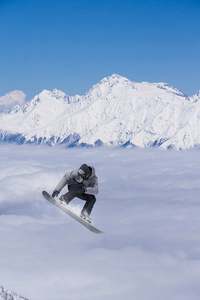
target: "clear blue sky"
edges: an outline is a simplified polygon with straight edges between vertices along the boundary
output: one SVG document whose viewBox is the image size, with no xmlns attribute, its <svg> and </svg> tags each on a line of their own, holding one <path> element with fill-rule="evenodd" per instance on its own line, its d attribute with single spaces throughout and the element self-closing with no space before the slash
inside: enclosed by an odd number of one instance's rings
<svg viewBox="0 0 200 300">
<path fill-rule="evenodd" d="M 44 89 L 59 89 L 70 95 L 78 94 L 82 95 L 103 78 L 114 73 L 124 76 L 133 81 L 166 82 L 171 84 L 180 89 L 189 96 L 195 94 L 200 88 L 200 0 L 87 0 L 0 0 L 0 96 L 12 90 L 23 90 L 27 95 L 27 101 Z"/>
</svg>

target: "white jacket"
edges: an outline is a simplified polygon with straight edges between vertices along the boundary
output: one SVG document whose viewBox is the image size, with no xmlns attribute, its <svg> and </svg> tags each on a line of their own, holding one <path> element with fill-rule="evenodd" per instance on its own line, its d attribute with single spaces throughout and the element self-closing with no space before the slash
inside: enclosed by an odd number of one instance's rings
<svg viewBox="0 0 200 300">
<path fill-rule="evenodd" d="M 78 173 L 78 171 L 79 169 L 66 173 L 60 181 L 55 188 L 55 191 L 56 189 L 59 193 L 66 185 L 76 184 L 81 183 L 85 188 L 85 193 L 88 194 L 97 195 L 99 191 L 98 190 L 98 179 L 96 175 L 95 176 L 95 171 L 94 167 L 91 167 L 92 171 L 92 172 L 88 179 L 83 179 Z"/>
</svg>

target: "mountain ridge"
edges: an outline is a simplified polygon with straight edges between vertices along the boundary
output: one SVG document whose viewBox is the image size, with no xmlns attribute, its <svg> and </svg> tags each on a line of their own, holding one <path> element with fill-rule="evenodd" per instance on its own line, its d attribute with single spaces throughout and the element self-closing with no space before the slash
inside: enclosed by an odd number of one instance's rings
<svg viewBox="0 0 200 300">
<path fill-rule="evenodd" d="M 11 292 L 7 290 L 2 286 L 0 284 L 0 299 L 3 300 L 28 300 L 28 299 L 18 295 L 16 293 L 12 292 Z"/>
<path fill-rule="evenodd" d="M 10 142 L 36 144 L 46 143 L 50 145 L 60 144 L 64 144 L 68 147 L 79 146 L 94 146 L 98 145 L 117 146 L 157 147 L 183 149 L 187 149 L 200 144 L 200 137 L 198 133 L 198 129 L 200 124 L 200 91 L 192 97 L 189 97 L 171 85 L 166 83 L 133 82 L 126 78 L 116 74 L 111 75 L 113 76 L 106 77 L 96 84 L 87 92 L 82 96 L 77 95 L 73 96 L 69 96 L 63 92 L 56 89 L 52 91 L 44 90 L 33 98 L 30 102 L 22 106 L 17 105 L 10 110 L 0 114 L 0 141 L 6 141 Z"/>
</svg>

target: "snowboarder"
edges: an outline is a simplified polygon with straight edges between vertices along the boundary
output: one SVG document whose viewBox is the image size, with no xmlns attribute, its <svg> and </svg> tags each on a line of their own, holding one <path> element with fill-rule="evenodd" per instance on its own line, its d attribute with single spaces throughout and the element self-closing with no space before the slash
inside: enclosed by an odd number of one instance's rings
<svg viewBox="0 0 200 300">
<path fill-rule="evenodd" d="M 68 192 L 60 197 L 59 199 L 63 204 L 68 205 L 70 201 L 76 197 L 86 201 L 81 213 L 80 217 L 91 223 L 90 215 L 93 207 L 96 201 L 95 195 L 98 194 L 98 179 L 96 175 L 95 176 L 95 171 L 94 167 L 91 167 L 84 163 L 79 169 L 66 173 L 57 185 L 52 194 L 52 198 L 57 197 L 61 190 L 68 184 Z"/>
</svg>

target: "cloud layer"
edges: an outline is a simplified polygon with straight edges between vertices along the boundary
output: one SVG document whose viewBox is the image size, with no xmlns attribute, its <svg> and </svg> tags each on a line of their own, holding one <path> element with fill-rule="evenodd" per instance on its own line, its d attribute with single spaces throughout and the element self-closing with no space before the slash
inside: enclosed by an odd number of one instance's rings
<svg viewBox="0 0 200 300">
<path fill-rule="evenodd" d="M 200 213 L 199 200 L 200 189 L 199 154 L 197 150 L 178 152 L 147 149 L 143 150 L 135 149 L 66 149 L 60 146 L 52 148 L 45 146 L 21 146 L 0 144 L 0 162 L 1 166 L 0 179 L 0 237 L 1 241 L 0 252 L 0 284 L 30 299 L 45 300 L 64 300 L 68 298 L 74 300 L 83 299 L 108 300 L 131 299 L 150 300 L 192 300 L 199 299 L 200 289 L 199 285 L 200 265 L 200 241 L 199 234 L 200 228 L 199 217 Z M 79 167 L 83 162 L 95 166 L 99 178 L 100 190 L 92 215 L 93 224 L 106 233 L 100 235 L 95 235 L 46 201 L 41 194 L 42 190 L 52 191 L 64 173 Z M 84 203 L 77 199 L 72 202 L 71 209 L 79 211 Z"/>
<path fill-rule="evenodd" d="M 17 90 L 16 90 L 8 93 L 3 96 L 0 97 L 0 112 L 6 109 L 9 109 L 15 105 L 23 105 L 25 102 L 26 94 L 24 92 Z"/>
</svg>

